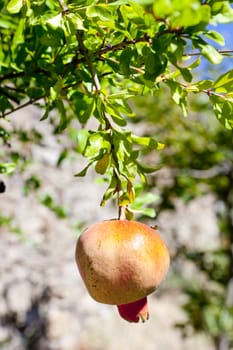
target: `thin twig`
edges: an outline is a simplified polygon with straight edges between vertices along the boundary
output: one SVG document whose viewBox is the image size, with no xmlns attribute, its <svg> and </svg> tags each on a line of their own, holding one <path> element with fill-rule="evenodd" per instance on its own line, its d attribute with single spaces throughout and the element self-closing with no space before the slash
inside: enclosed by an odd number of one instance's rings
<svg viewBox="0 0 233 350">
<path fill-rule="evenodd" d="M 226 55 L 233 54 L 233 50 L 229 49 L 227 50 L 217 50 L 217 52 L 223 55 Z M 183 54 L 183 56 L 200 56 L 201 54 L 201 52 L 197 51 L 199 52 L 188 52 Z"/>
<path fill-rule="evenodd" d="M 24 72 L 20 72 L 16 73 L 12 72 L 13 73 L 10 73 L 0 76 L 0 81 L 15 79 L 16 78 L 26 76 L 26 73 Z"/>
<path fill-rule="evenodd" d="M 89 56 L 88 50 L 85 46 L 82 37 L 82 33 L 79 31 L 77 31 L 77 37 L 79 44 L 80 47 L 80 51 L 83 55 L 84 56 L 88 66 L 91 73 L 96 90 L 99 91 L 101 90 L 101 87 L 98 76 L 93 65 L 91 60 Z"/>
<path fill-rule="evenodd" d="M 136 67 L 131 65 L 129 65 L 129 68 L 137 72 L 137 73 L 144 74 L 145 72 L 145 70 L 141 68 Z M 116 64 L 120 65 L 120 61 L 109 57 L 108 60 Z"/>
<path fill-rule="evenodd" d="M 28 106 L 33 104 L 41 99 L 45 98 L 47 96 L 40 96 L 40 97 L 30 100 L 20 105 L 12 110 L 6 112 L 0 115 L 0 118 L 4 118 L 6 116 L 11 114 Z"/>
<path fill-rule="evenodd" d="M 101 56 L 101 55 L 106 53 L 115 51 L 122 50 L 126 48 L 131 45 L 135 45 L 136 43 L 143 42 L 147 42 L 151 44 L 152 43 L 152 39 L 146 33 L 144 36 L 137 39 L 127 40 L 127 38 L 126 38 L 120 43 L 114 45 L 108 44 L 102 47 L 93 54 L 96 56 Z"/>
<path fill-rule="evenodd" d="M 226 99 L 228 97 L 227 94 L 228 93 L 220 93 L 213 91 L 215 90 L 209 89 L 204 89 L 200 91 L 198 91 L 204 93 L 209 96 L 214 96 L 222 98 L 222 99 Z M 176 83 L 179 84 L 182 88 L 187 89 L 189 86 L 189 84 L 178 82 Z M 165 80 L 168 78 L 166 76 L 165 79 L 162 80 Z"/>
</svg>

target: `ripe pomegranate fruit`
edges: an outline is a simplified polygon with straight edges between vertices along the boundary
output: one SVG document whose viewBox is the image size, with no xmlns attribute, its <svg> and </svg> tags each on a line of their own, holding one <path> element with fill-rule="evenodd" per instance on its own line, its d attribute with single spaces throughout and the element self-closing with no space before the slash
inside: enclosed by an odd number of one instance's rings
<svg viewBox="0 0 233 350">
<path fill-rule="evenodd" d="M 135 221 L 119 220 L 109 220 L 92 225 L 82 233 L 78 240 L 76 248 L 76 262 L 82 278 L 90 295 L 98 302 L 117 305 L 120 316 L 131 322 L 146 321 L 149 316 L 147 304 L 147 295 L 153 292 L 159 285 L 164 278 L 168 270 L 170 261 L 168 249 L 156 230 L 144 224 Z"/>
</svg>

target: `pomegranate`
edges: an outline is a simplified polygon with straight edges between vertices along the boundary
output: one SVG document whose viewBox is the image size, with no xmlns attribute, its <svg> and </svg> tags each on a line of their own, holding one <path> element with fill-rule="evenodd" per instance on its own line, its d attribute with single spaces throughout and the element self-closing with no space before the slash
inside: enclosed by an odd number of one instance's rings
<svg viewBox="0 0 233 350">
<path fill-rule="evenodd" d="M 146 321 L 149 316 L 147 302 L 147 296 L 155 290 L 164 278 L 168 270 L 170 261 L 168 249 L 160 236 L 156 230 L 144 224 L 135 221 L 119 220 L 109 220 L 92 225 L 82 233 L 78 240 L 76 248 L 76 260 L 79 271 L 89 293 L 96 301 L 107 304 L 117 305 L 120 316 L 131 322 Z"/>
</svg>

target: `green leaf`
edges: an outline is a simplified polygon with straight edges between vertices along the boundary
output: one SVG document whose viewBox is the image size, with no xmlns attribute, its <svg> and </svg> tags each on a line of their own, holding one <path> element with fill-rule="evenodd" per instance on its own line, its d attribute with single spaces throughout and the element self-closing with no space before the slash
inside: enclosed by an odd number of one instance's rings
<svg viewBox="0 0 233 350">
<path fill-rule="evenodd" d="M 201 51 L 204 57 L 208 59 L 212 64 L 218 64 L 222 62 L 223 58 L 223 57 L 213 46 L 209 45 L 205 45 L 201 47 Z"/>
<path fill-rule="evenodd" d="M 164 65 L 162 61 L 162 57 L 158 55 L 154 52 L 147 46 L 144 46 L 143 50 L 142 51 L 143 57 L 145 64 L 145 71 L 144 78 L 147 80 L 153 80 L 162 73 L 164 69 Z"/>
<path fill-rule="evenodd" d="M 135 135 L 131 135 L 131 138 L 134 143 L 138 145 L 143 146 L 147 149 L 150 150 L 154 149 L 158 149 L 159 145 L 157 141 L 151 137 L 140 137 Z"/>
<path fill-rule="evenodd" d="M 60 99 L 55 101 L 55 104 L 59 112 L 60 119 L 59 128 L 58 127 L 59 132 L 63 131 L 67 126 L 69 121 L 67 117 L 66 111 L 63 100 Z"/>
<path fill-rule="evenodd" d="M 126 121 L 121 115 L 118 110 L 114 105 L 113 103 L 106 103 L 104 104 L 106 112 L 110 115 L 115 123 L 120 126 L 126 126 Z"/>
<path fill-rule="evenodd" d="M 118 203 L 117 201 L 118 206 L 125 207 L 123 206 L 128 206 L 131 202 L 129 197 L 127 193 L 124 193 L 118 197 Z"/>
<path fill-rule="evenodd" d="M 79 172 L 74 175 L 76 177 L 82 177 L 86 176 L 86 174 L 89 168 L 93 163 L 95 161 L 91 161 L 88 165 Z"/>
<path fill-rule="evenodd" d="M 131 73 L 130 65 L 132 56 L 133 56 L 133 51 L 131 47 L 129 47 L 122 51 L 122 52 L 119 59 L 120 61 L 120 72 L 124 75 L 129 76 Z"/>
<path fill-rule="evenodd" d="M 131 212 L 130 208 L 126 207 L 125 210 L 125 215 L 126 219 L 130 221 L 134 220 L 134 215 L 132 211 Z"/>
<path fill-rule="evenodd" d="M 87 7 L 86 14 L 87 16 L 92 18 L 94 17 L 98 17 L 102 20 L 104 21 L 108 20 L 112 20 L 112 15 L 110 11 L 108 9 L 106 5 L 98 4 L 100 5 L 92 5 Z"/>
<path fill-rule="evenodd" d="M 172 97 L 176 104 L 180 106 L 185 117 L 186 115 L 187 117 L 187 91 L 183 86 L 176 82 L 169 80 L 171 81 L 167 81 L 167 85 L 170 87 L 172 95 Z"/>
<path fill-rule="evenodd" d="M 162 0 L 154 1 L 154 12 L 156 16 L 160 18 L 164 18 L 169 17 L 169 21 L 173 27 L 177 27 L 181 26 L 184 27 L 188 27 L 195 26 L 202 22 L 208 23 L 210 16 L 210 10 L 209 6 L 204 6 L 199 3 L 201 2 L 197 0 L 191 1 L 187 0 L 179 1 L 181 0 L 166 1 Z"/>
<path fill-rule="evenodd" d="M 93 159 L 97 160 L 98 157 L 102 157 L 104 153 L 109 153 L 111 149 L 111 145 L 109 141 L 109 134 L 105 132 L 95 132 L 90 135 L 88 139 L 83 153 L 85 157 L 90 158 L 88 159 Z"/>
<path fill-rule="evenodd" d="M 46 23 L 50 25 L 51 27 L 55 29 L 63 27 L 62 26 L 62 15 L 60 12 L 59 14 L 49 19 L 48 19 Z"/>
<path fill-rule="evenodd" d="M 46 109 L 44 113 L 40 119 L 40 121 L 46 120 L 48 118 L 50 110 L 50 107 L 48 106 L 46 106 Z"/>
<path fill-rule="evenodd" d="M 94 115 L 96 104 L 95 98 L 88 96 L 85 95 L 76 90 L 72 90 L 71 92 L 70 90 L 69 100 L 72 101 L 72 105 L 78 119 L 81 124 L 85 125 L 89 119 L 91 117 Z"/>
<path fill-rule="evenodd" d="M 56 82 L 54 86 L 50 87 L 50 95 L 51 101 L 53 101 L 57 100 L 60 96 L 62 91 L 63 83 L 63 79 L 59 77 L 58 77 Z"/>
<path fill-rule="evenodd" d="M 224 92 L 233 91 L 233 70 L 230 70 L 222 75 L 217 79 L 213 85 L 213 89 L 217 92 L 223 93 Z"/>
<path fill-rule="evenodd" d="M 214 15 L 214 19 L 215 23 L 229 23 L 233 21 L 233 10 L 229 2 L 230 1 L 214 1 L 213 5 L 212 6 L 212 12 Z"/>
<path fill-rule="evenodd" d="M 233 128 L 233 98 L 226 99 L 223 95 L 223 97 L 214 95 L 210 95 L 210 101 L 212 102 L 214 111 L 219 121 L 223 124 L 226 129 L 232 130 Z"/>
<path fill-rule="evenodd" d="M 130 210 L 133 214 L 137 214 L 147 216 L 151 218 L 154 218 L 155 217 L 156 213 L 154 208 L 144 208 L 136 209 L 130 208 Z"/>
<path fill-rule="evenodd" d="M 118 182 L 117 177 L 113 174 L 109 185 L 107 189 L 104 194 L 102 199 L 100 205 L 103 206 L 105 205 L 107 200 L 108 200 L 117 192 Z"/>
<path fill-rule="evenodd" d="M 223 35 L 218 32 L 213 30 L 208 30 L 210 31 L 205 32 L 205 36 L 214 41 L 220 45 L 224 45 L 225 44 L 225 40 L 223 36 Z"/>
<path fill-rule="evenodd" d="M 200 37 L 196 37 L 193 39 L 193 43 L 194 43 L 196 47 L 200 49 L 202 55 L 213 64 L 218 64 L 222 62 L 223 57 L 213 46 L 209 44 Z"/>
<path fill-rule="evenodd" d="M 77 145 L 76 149 L 79 153 L 83 154 L 84 151 L 90 134 L 89 134 L 88 130 L 84 129 L 82 129 L 77 132 L 75 128 L 75 134 L 74 141 L 78 140 L 77 141 Z"/>
<path fill-rule="evenodd" d="M 110 161 L 111 157 L 110 159 L 110 154 L 108 153 L 106 153 L 102 158 L 98 160 L 95 166 L 95 168 L 96 172 L 102 175 L 105 174 L 108 168 Z"/>
<path fill-rule="evenodd" d="M 153 166 L 149 166 L 138 162 L 137 165 L 138 163 L 138 168 L 140 171 L 141 172 L 144 174 L 150 174 L 155 172 L 161 169 L 162 166 L 161 165 Z"/>
<path fill-rule="evenodd" d="M 79 112 L 80 114 L 78 118 L 80 122 L 80 123 L 85 124 L 94 113 L 95 108 L 96 104 L 95 106 L 95 101 L 93 98 L 90 103 L 90 104 L 87 105 L 85 110 L 83 111 L 80 110 Z"/>
<path fill-rule="evenodd" d="M 12 110 L 14 109 L 12 104 L 10 103 L 9 99 L 5 96 L 0 94 L 0 111 L 4 113 L 7 110 Z"/>
<path fill-rule="evenodd" d="M 179 69 L 181 73 L 181 74 L 185 81 L 190 82 L 192 81 L 192 75 L 190 71 L 191 70 L 187 68 L 183 68 L 179 67 Z"/>
<path fill-rule="evenodd" d="M 189 84 L 186 88 L 187 91 L 197 93 L 197 92 L 201 92 L 205 90 L 207 90 L 213 87 L 214 82 L 211 80 L 201 80 L 201 81 L 191 84 Z"/>
<path fill-rule="evenodd" d="M 120 91 L 116 93 L 114 93 L 108 96 L 108 100 L 117 100 L 121 99 L 124 100 L 134 97 L 135 95 L 131 93 L 127 90 L 123 90 L 125 91 Z M 119 71 L 119 66 L 118 69 Z"/>
<path fill-rule="evenodd" d="M 134 115 L 134 113 L 126 101 L 122 98 L 123 99 L 115 99 L 112 101 L 111 102 L 111 106 L 115 112 L 116 115 L 122 114 L 128 117 L 133 117 Z"/>
<path fill-rule="evenodd" d="M 129 132 L 124 132 L 126 131 L 119 132 L 115 130 L 114 129 L 112 137 L 114 149 L 114 151 L 116 154 L 118 161 L 122 162 L 124 165 L 124 162 L 132 156 L 132 142 L 130 137 L 131 133 Z"/>
<path fill-rule="evenodd" d="M 68 30 L 67 35 L 72 34 L 74 34 L 75 35 L 77 30 L 81 30 L 85 31 L 87 30 L 84 25 L 84 19 L 76 13 L 67 13 L 65 16 L 64 21 L 65 19 L 65 25 Z"/>
<path fill-rule="evenodd" d="M 118 6 L 126 4 L 127 6 L 129 3 L 129 1 L 127 0 L 115 0 L 117 1 L 113 1 L 109 3 L 108 2 L 108 6 Z M 154 0 L 150 0 L 152 1 Z"/>
<path fill-rule="evenodd" d="M 150 192 L 145 192 L 147 193 L 143 193 L 137 200 L 137 205 L 139 205 L 140 203 L 140 205 L 144 204 L 148 205 L 154 203 L 157 199 L 158 201 L 158 195 L 155 194 Z"/>
<path fill-rule="evenodd" d="M 141 5 L 149 5 L 154 3 L 154 0 L 135 0 L 134 2 Z"/>
<path fill-rule="evenodd" d="M 130 205 L 129 210 L 134 214 L 144 215 L 147 216 L 151 217 L 155 217 L 155 212 L 154 208 L 151 208 L 147 206 L 150 205 L 156 201 L 157 199 L 158 201 L 158 196 L 150 192 L 146 192 L 144 193 L 142 192 L 143 188 L 142 185 L 140 185 L 136 183 L 135 186 L 136 194 L 134 202 Z"/>
<path fill-rule="evenodd" d="M 12 14 L 14 14 L 19 13 L 22 8 L 24 4 L 24 1 L 26 0 L 13 0 L 9 1 L 9 2 L 7 6 L 7 11 Z"/>
</svg>

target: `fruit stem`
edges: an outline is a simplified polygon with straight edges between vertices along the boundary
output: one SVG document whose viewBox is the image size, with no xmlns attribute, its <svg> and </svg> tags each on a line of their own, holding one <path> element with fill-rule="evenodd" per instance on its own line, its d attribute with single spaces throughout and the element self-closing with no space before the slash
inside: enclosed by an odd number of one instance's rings
<svg viewBox="0 0 233 350">
<path fill-rule="evenodd" d="M 119 204 L 118 209 L 118 220 L 125 220 L 126 217 L 125 212 L 125 208 L 126 210 L 125 206 L 120 206 Z"/>
</svg>

